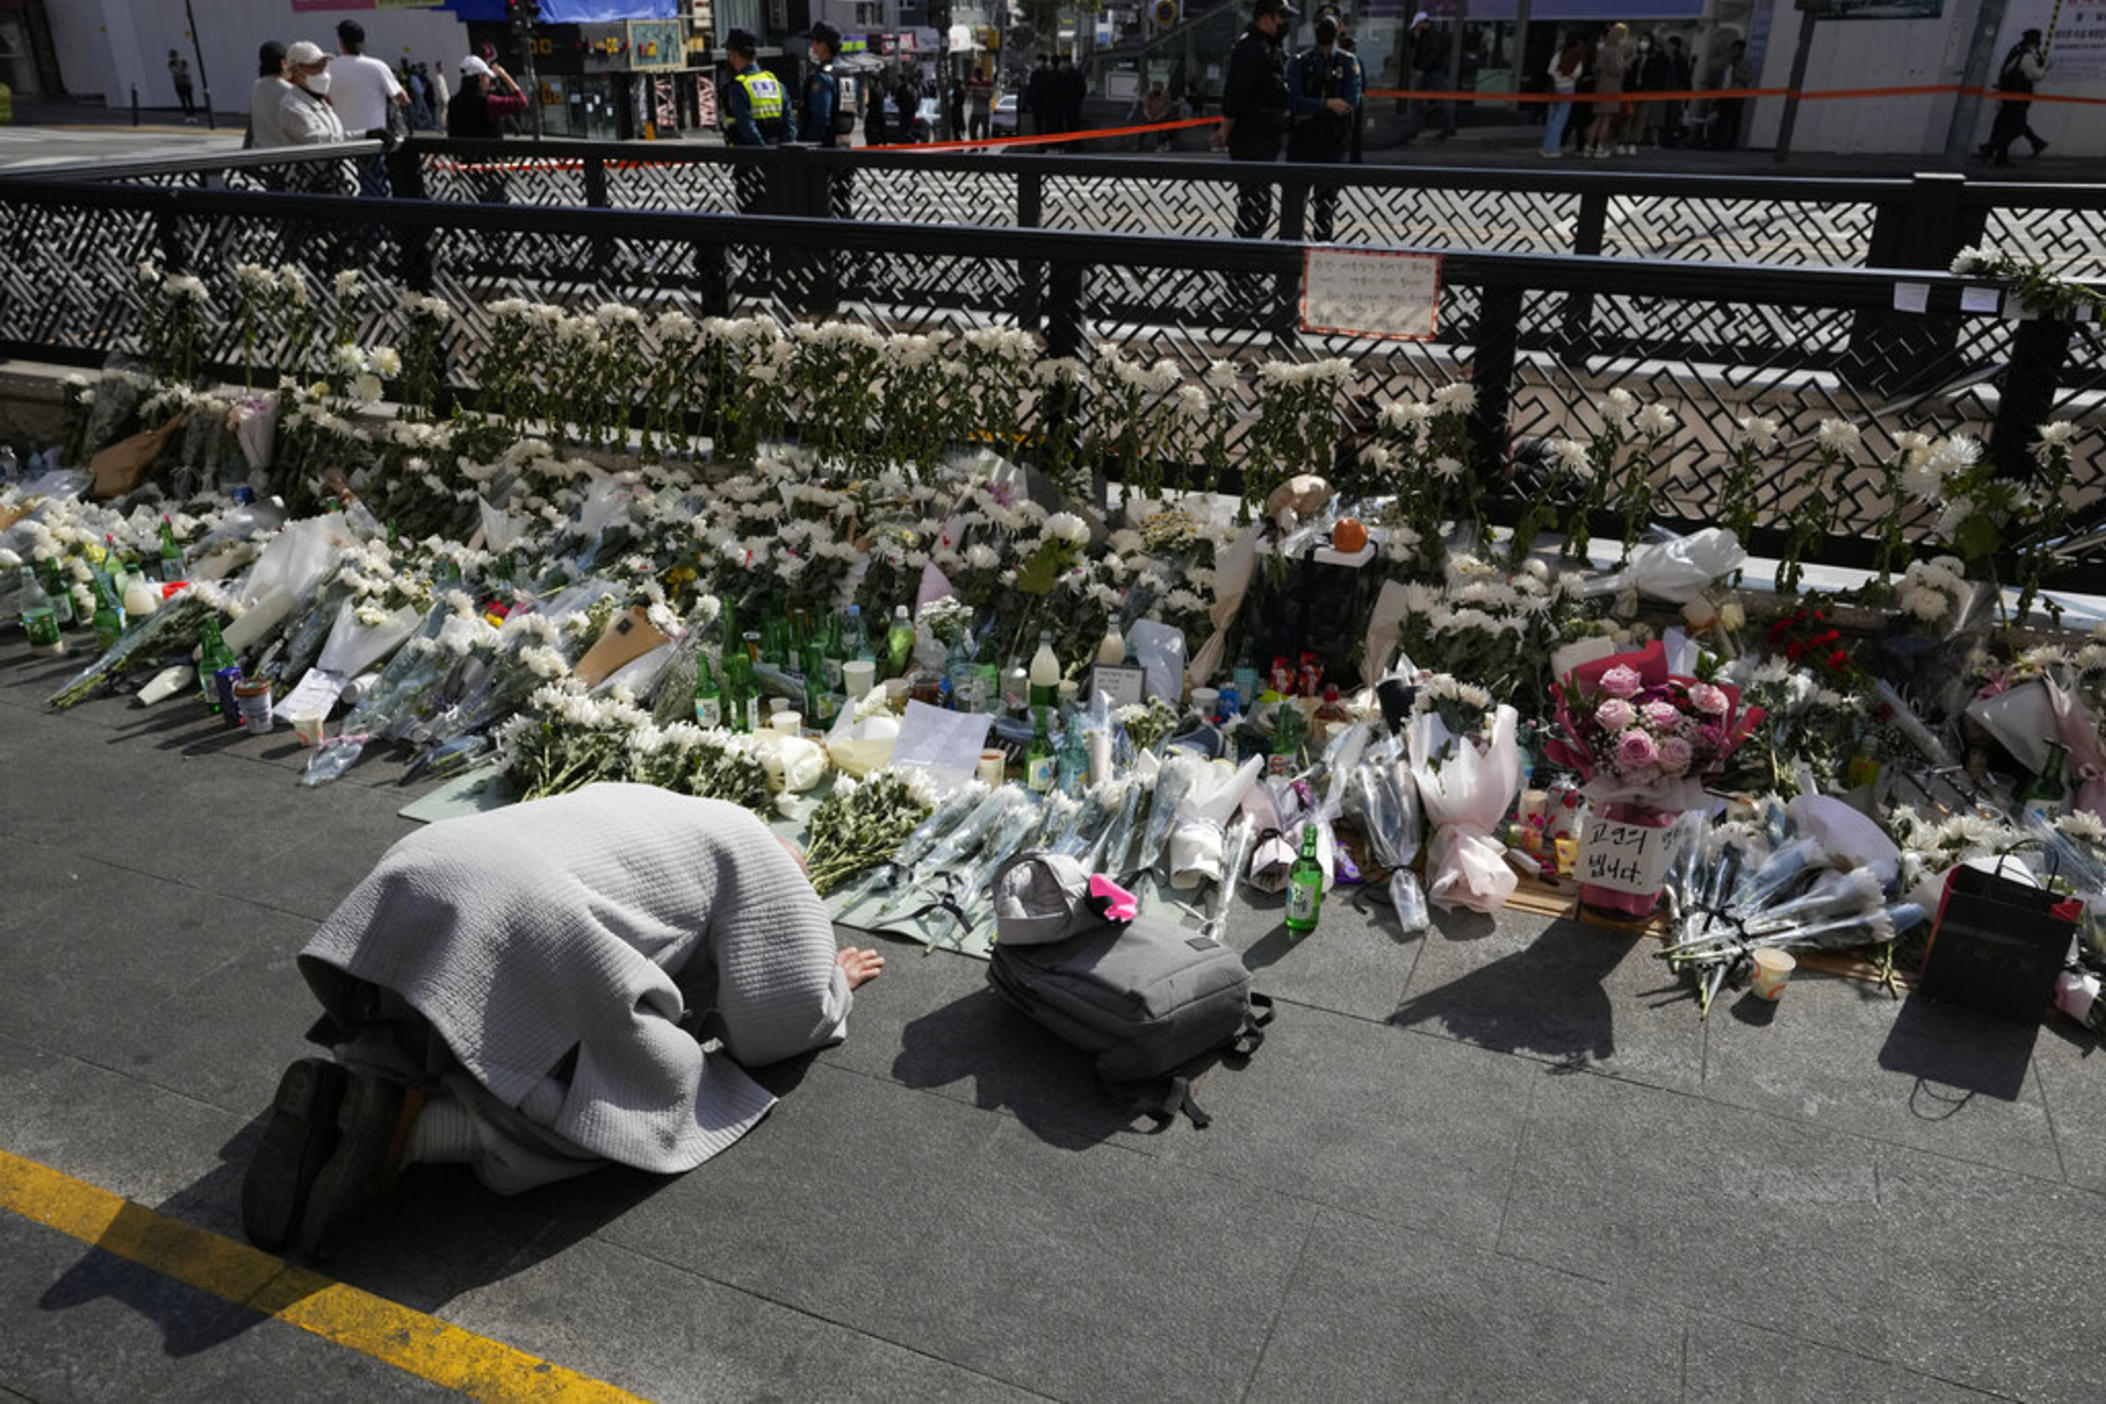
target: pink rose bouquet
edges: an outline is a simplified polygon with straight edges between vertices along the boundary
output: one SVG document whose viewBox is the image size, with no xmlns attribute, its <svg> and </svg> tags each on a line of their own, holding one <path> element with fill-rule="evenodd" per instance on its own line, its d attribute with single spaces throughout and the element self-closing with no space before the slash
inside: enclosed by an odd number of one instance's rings
<svg viewBox="0 0 2106 1404">
<path fill-rule="evenodd" d="M 1657 641 L 1641 651 L 1616 655 L 1581 666 L 1553 687 L 1559 735 L 1545 746 L 1548 757 L 1585 777 L 1585 793 L 1596 802 L 1622 801 L 1662 810 L 1684 810 L 1700 805 L 1705 782 L 1721 773 L 1731 753 L 1761 724 L 1761 708 L 1742 709 L 1737 688 L 1668 674 L 1663 647 Z"/>
</svg>

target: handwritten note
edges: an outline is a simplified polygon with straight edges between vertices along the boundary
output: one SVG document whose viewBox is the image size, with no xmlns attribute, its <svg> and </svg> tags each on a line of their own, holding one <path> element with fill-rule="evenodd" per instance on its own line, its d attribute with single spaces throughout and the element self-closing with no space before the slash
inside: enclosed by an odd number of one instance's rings
<svg viewBox="0 0 2106 1404">
<path fill-rule="evenodd" d="M 1962 290 L 1961 306 L 1962 312 L 1996 314 L 2002 302 L 2002 290 L 1991 287 L 1969 287 Z"/>
<path fill-rule="evenodd" d="M 1930 288 L 1927 283 L 1897 282 L 1893 290 L 1893 306 L 1896 311 L 1921 314 L 1927 311 Z"/>
<path fill-rule="evenodd" d="M 1407 254 L 1382 251 L 1311 247 L 1305 250 L 1301 327 L 1306 332 L 1347 334 L 1402 340 L 1431 340 L 1437 332 L 1441 261 L 1438 255 Z"/>
<path fill-rule="evenodd" d="M 312 712 L 327 716 L 334 707 L 348 680 L 344 675 L 317 667 L 310 669 L 276 710 L 277 716 L 288 719 L 299 714 Z"/>
<path fill-rule="evenodd" d="M 1642 895 L 1658 893 L 1688 831 L 1684 826 L 1653 828 L 1591 815 L 1582 831 L 1577 868 L 1579 881 L 1619 892 Z"/>
</svg>

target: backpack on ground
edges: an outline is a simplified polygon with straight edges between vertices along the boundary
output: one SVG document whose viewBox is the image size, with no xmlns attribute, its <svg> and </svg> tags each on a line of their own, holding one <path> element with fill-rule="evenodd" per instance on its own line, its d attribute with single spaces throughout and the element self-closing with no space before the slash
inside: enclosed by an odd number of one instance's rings
<svg viewBox="0 0 2106 1404">
<path fill-rule="evenodd" d="M 1192 1099 L 1190 1083 L 1199 1063 L 1215 1054 L 1242 1059 L 1255 1050 L 1271 1017 L 1271 1000 L 1250 990 L 1251 974 L 1236 953 L 1202 932 L 1153 918 L 1116 919 L 1120 897 L 1098 890 L 1076 860 L 1063 854 L 1022 854 L 1000 870 L 995 881 L 997 931 L 988 980 L 1011 1004 L 1067 1042 L 1095 1056 L 1096 1075 L 1163 1123 L 1183 1112 L 1200 1129 L 1211 1121 Z"/>
</svg>

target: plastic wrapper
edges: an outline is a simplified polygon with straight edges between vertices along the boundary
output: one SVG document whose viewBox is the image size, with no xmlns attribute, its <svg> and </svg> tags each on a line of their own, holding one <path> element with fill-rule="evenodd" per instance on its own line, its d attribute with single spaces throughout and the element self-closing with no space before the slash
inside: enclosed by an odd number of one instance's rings
<svg viewBox="0 0 2106 1404">
<path fill-rule="evenodd" d="M 1491 834 L 1513 803 L 1519 791 L 1520 763 L 1516 734 L 1519 717 L 1511 706 L 1498 707 L 1483 751 L 1468 738 L 1450 734 L 1436 711 L 1414 715 L 1409 732 L 1410 764 L 1426 820 L 1435 830 L 1427 851 L 1429 901 L 1445 907 L 1462 907 L 1488 914 L 1501 908 L 1519 884 L 1505 857 L 1505 845 Z"/>
<path fill-rule="evenodd" d="M 1634 589 L 1645 596 L 1679 605 L 1694 599 L 1716 580 L 1741 567 L 1747 553 L 1729 529 L 1713 527 L 1682 537 L 1637 547 L 1625 569 L 1582 582 L 1575 592 L 1581 595 L 1618 594 Z"/>
<path fill-rule="evenodd" d="M 1199 772 L 1173 820 L 1167 847 L 1169 885 L 1175 890 L 1191 890 L 1209 881 L 1223 881 L 1229 819 L 1240 811 L 1243 800 L 1256 780 L 1263 761 L 1255 756 L 1239 768 L 1223 763 L 1209 763 Z"/>
</svg>

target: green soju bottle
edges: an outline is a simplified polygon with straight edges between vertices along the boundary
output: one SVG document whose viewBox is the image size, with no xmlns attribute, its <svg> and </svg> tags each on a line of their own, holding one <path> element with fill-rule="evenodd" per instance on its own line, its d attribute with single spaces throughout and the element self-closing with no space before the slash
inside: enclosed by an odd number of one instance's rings
<svg viewBox="0 0 2106 1404">
<path fill-rule="evenodd" d="M 1028 787 L 1034 792 L 1044 794 L 1056 789 L 1059 773 L 1059 757 L 1051 741 L 1048 718 L 1049 708 L 1039 707 L 1034 709 L 1034 731 L 1025 756 L 1025 774 Z"/>
<path fill-rule="evenodd" d="M 752 660 L 742 647 L 731 647 L 722 655 L 724 724 L 730 731 L 748 733 L 754 730 L 751 720 L 757 704 L 757 693 L 754 683 Z"/>
<path fill-rule="evenodd" d="M 706 652 L 697 656 L 697 671 L 693 694 L 693 706 L 696 723 L 707 729 L 715 729 L 724 725 L 724 703 L 723 692 L 712 671 Z"/>
<path fill-rule="evenodd" d="M 1266 772 L 1272 777 L 1289 778 L 1298 773 L 1302 737 L 1306 728 L 1302 715 L 1291 698 L 1283 698 L 1278 701 L 1274 717 L 1274 733 Z"/>
<path fill-rule="evenodd" d="M 2063 777 L 2066 749 L 2060 742 L 2052 741 L 2047 743 L 2048 753 L 2041 770 L 2018 790 L 2016 798 L 2022 811 L 2037 811 L 2044 816 L 2053 813 L 2065 798 L 2066 788 Z"/>
<path fill-rule="evenodd" d="M 1284 923 L 1291 939 L 1299 939 L 1317 929 L 1323 897 L 1323 873 L 1318 857 L 1319 833 L 1314 823 L 1304 825 L 1299 854 L 1290 870 Z"/>
<path fill-rule="evenodd" d="M 223 640 L 217 619 L 208 619 L 202 627 L 198 672 L 201 694 L 208 707 L 215 712 L 222 710 L 217 676 L 220 670 L 237 666 L 237 660 Z"/>
<path fill-rule="evenodd" d="M 815 639 L 806 643 L 803 651 L 804 717 L 807 724 L 821 729 L 830 726 L 836 710 L 835 697 L 827 681 L 827 663 L 824 644 Z"/>
<path fill-rule="evenodd" d="M 887 633 L 887 655 L 885 677 L 901 677 L 906 675 L 911 660 L 915 631 L 908 607 L 903 604 L 895 607 L 893 618 Z"/>
<path fill-rule="evenodd" d="M 18 610 L 31 647 L 41 652 L 57 652 L 63 647 L 59 623 L 54 605 L 32 567 L 25 564 L 18 571 Z"/>
<path fill-rule="evenodd" d="M 170 517 L 164 513 L 160 526 L 159 551 L 162 583 L 173 583 L 187 578 L 187 568 L 183 553 L 174 535 Z"/>
<path fill-rule="evenodd" d="M 96 606 L 91 619 L 91 626 L 95 634 L 98 648 L 106 652 L 116 644 L 124 632 L 125 624 L 123 610 L 114 593 L 113 583 L 107 575 L 98 574 L 93 584 Z"/>
<path fill-rule="evenodd" d="M 62 629 L 76 623 L 76 614 L 69 584 L 57 560 L 47 560 L 38 567 L 45 594 L 53 607 L 55 620 Z"/>
</svg>

